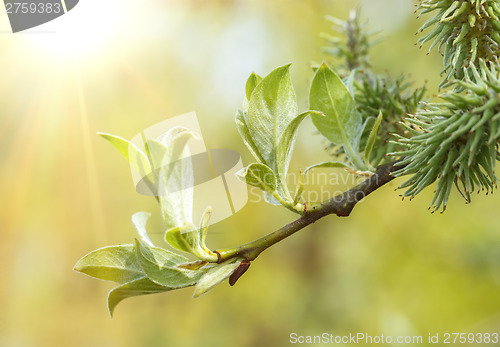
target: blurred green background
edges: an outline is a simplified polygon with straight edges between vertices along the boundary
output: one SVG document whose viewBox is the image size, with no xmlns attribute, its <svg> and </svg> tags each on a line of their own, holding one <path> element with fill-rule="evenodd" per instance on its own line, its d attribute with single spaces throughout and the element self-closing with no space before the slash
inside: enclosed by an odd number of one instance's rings
<svg viewBox="0 0 500 347">
<path fill-rule="evenodd" d="M 106 310 L 106 294 L 114 286 L 71 271 L 76 261 L 88 252 L 105 245 L 131 243 L 136 235 L 129 218 L 136 211 L 154 212 L 150 229 L 155 240 L 160 240 L 162 231 L 155 200 L 135 193 L 127 162 L 112 147 L 94 134 L 102 130 L 128 138 L 163 119 L 196 110 L 208 148 L 231 148 L 241 152 L 246 165 L 251 159 L 234 126 L 234 113 L 243 100 L 245 80 L 252 71 L 264 75 L 279 66 L 293 61 L 292 74 L 301 109 L 307 108 L 307 91 L 312 75 L 310 64 L 327 58 L 319 48 L 324 44 L 317 33 L 330 30 L 324 14 L 347 18 L 350 9 L 360 4 L 371 28 L 384 30 L 385 40 L 373 49 L 373 61 L 376 71 L 411 75 L 417 86 L 427 81 L 431 93 L 437 93 L 441 56 L 416 47 L 414 34 L 423 21 L 414 19 L 412 0 L 250 0 L 150 0 L 146 2 L 82 0 L 72 12 L 29 33 L 10 34 L 6 16 L 0 17 L 0 61 L 2 68 L 0 130 L 1 237 L 0 242 L 0 346 L 288 346 L 291 332 L 303 335 L 365 333 L 373 335 L 423 335 L 448 332 L 500 332 L 500 231 L 498 225 L 499 195 L 477 196 L 469 206 L 455 193 L 445 214 L 431 214 L 427 209 L 432 196 L 432 187 L 412 201 L 402 201 L 394 190 L 401 181 L 395 180 L 358 205 L 350 218 L 327 217 L 263 253 L 233 288 L 223 284 L 207 295 L 193 301 L 191 289 L 129 299 L 119 305 L 111 321 Z M 207 244 L 213 248 L 229 247 L 250 241 L 291 221 L 295 216 L 281 208 L 250 202 L 240 213 L 211 227 Z M 307 120 L 300 130 L 292 171 L 328 158 L 321 139 Z"/>
</svg>

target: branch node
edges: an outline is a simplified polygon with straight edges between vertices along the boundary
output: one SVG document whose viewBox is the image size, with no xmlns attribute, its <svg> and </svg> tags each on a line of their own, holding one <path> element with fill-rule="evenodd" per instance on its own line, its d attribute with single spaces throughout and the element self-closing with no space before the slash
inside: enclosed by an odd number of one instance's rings
<svg viewBox="0 0 500 347">
<path fill-rule="evenodd" d="M 216 250 L 214 252 L 217 256 L 218 260 L 217 262 L 218 264 L 222 263 L 222 257 L 220 253 Z"/>
</svg>

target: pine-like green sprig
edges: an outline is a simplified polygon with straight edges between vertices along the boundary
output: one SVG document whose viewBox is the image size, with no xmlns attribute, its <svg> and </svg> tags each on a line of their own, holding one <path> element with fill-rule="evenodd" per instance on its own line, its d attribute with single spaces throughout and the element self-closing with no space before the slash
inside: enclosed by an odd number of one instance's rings
<svg viewBox="0 0 500 347">
<path fill-rule="evenodd" d="M 332 29 L 339 36 L 335 36 L 328 33 L 321 33 L 320 36 L 328 42 L 328 46 L 323 48 L 323 52 L 344 60 L 344 63 L 337 67 L 342 67 L 344 71 L 336 71 L 340 73 L 346 72 L 346 74 L 355 69 L 365 69 L 371 66 L 369 59 L 369 50 L 376 42 L 371 38 L 377 33 L 368 31 L 365 23 L 361 21 L 359 9 L 351 11 L 347 22 L 329 15 L 325 17 L 332 25 Z"/>
<path fill-rule="evenodd" d="M 466 94 L 451 91 L 441 95 L 442 103 L 430 103 L 406 120 L 414 125 L 409 130 L 414 133 L 412 138 L 398 136 L 394 142 L 407 148 L 403 151 L 389 154 L 407 157 L 400 163 L 408 165 L 393 174 L 397 176 L 412 174 L 410 178 L 398 188 L 407 188 L 403 196 L 413 197 L 437 180 L 435 195 L 430 205 L 436 211 L 442 207 L 444 212 L 453 185 L 455 185 L 467 202 L 471 202 L 471 193 L 476 190 L 485 190 L 490 193 L 496 186 L 495 164 L 499 154 L 497 150 L 500 138 L 500 68 L 495 64 L 487 64 L 482 58 L 479 62 L 480 70 L 473 65 L 463 70 L 464 80 L 454 82 L 467 90 Z"/>
<path fill-rule="evenodd" d="M 432 31 L 418 40 L 421 46 L 427 42 L 432 42 L 429 48 L 429 52 L 439 44 L 439 52 L 443 55 L 443 60 L 445 79 L 441 82 L 440 87 L 449 86 L 449 81 L 455 78 L 460 79 L 464 77 L 464 68 L 469 68 L 472 64 L 477 63 L 479 58 L 497 63 L 500 50 L 500 20 L 500 4 L 498 0 L 420 0 L 417 10 L 421 10 L 419 15 L 427 13 L 434 13 L 433 17 L 426 21 L 418 31 L 421 32 L 428 28 L 433 27 Z"/>
<path fill-rule="evenodd" d="M 378 134 L 370 159 L 370 163 L 374 166 L 380 165 L 384 160 L 387 153 L 397 150 L 397 145 L 393 142 L 389 142 L 391 134 L 398 134 L 404 136 L 408 136 L 408 125 L 401 122 L 403 115 L 415 113 L 424 97 L 426 91 L 425 86 L 417 89 L 412 88 L 411 84 L 404 75 L 397 78 L 393 78 L 386 76 L 373 75 L 368 72 L 362 74 L 361 79 L 355 82 L 355 96 L 356 106 L 363 119 L 366 124 L 365 129 L 360 140 L 360 148 L 364 148 L 369 132 L 379 113 L 383 114 L 382 121 L 379 127 Z"/>
</svg>

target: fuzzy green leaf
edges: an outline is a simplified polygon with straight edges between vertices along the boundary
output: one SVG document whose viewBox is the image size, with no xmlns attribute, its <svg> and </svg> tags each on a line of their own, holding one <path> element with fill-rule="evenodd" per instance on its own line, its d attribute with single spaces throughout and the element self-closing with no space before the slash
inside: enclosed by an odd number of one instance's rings
<svg viewBox="0 0 500 347">
<path fill-rule="evenodd" d="M 270 192 L 266 192 L 262 195 L 264 196 L 264 200 L 268 203 L 275 206 L 279 206 L 282 205 L 281 202 L 276 199 L 273 195 L 274 194 L 268 193 Z"/>
<path fill-rule="evenodd" d="M 294 196 L 294 202 L 293 200 L 294 207 L 300 200 L 304 189 L 305 173 L 301 171 L 299 173 L 298 180 Z"/>
<path fill-rule="evenodd" d="M 372 150 L 375 142 L 378 129 L 381 123 L 383 117 L 382 112 L 380 112 L 374 125 L 373 126 L 368 138 L 367 141 L 364 153 L 364 157 L 366 165 L 370 168 L 372 168 L 370 162 L 369 163 L 371 152 Z"/>
<path fill-rule="evenodd" d="M 347 169 L 354 170 L 351 166 L 345 163 L 337 161 L 326 161 L 328 162 L 323 162 L 312 165 L 308 167 L 304 170 L 304 175 L 306 174 L 311 170 L 317 168 L 343 168 Z"/>
<path fill-rule="evenodd" d="M 197 231 L 193 225 L 184 225 L 186 226 L 170 229 L 165 235 L 165 241 L 175 248 L 182 251 L 190 253 L 202 260 L 209 261 L 217 261 L 217 255 L 208 249 L 205 244 L 205 241 L 207 229 L 206 227 Z M 206 216 L 206 210 L 203 218 Z"/>
<path fill-rule="evenodd" d="M 202 269 L 196 270 L 189 270 L 184 268 L 180 268 L 177 266 L 188 262 L 187 258 L 181 256 L 161 248 L 149 247 L 137 241 L 137 257 L 144 272 L 152 281 L 162 286 L 173 288 L 180 288 L 192 285 L 198 281 L 205 272 L 206 270 Z"/>
<path fill-rule="evenodd" d="M 200 239 L 200 244 L 204 250 L 205 252 L 212 253 L 205 245 L 206 239 L 209 223 L 212 213 L 212 209 L 209 205 L 205 210 L 201 218 L 200 223 L 199 231 Z"/>
<path fill-rule="evenodd" d="M 355 94 L 355 90 L 354 83 L 356 79 L 356 74 L 360 71 L 357 69 L 353 69 L 347 78 L 345 78 L 344 83 L 350 94 L 350 95 L 354 96 Z"/>
<path fill-rule="evenodd" d="M 183 235 L 187 232 L 192 232 L 194 227 L 195 226 L 189 225 L 173 228 L 167 231 L 165 235 L 165 241 L 171 246 L 179 250 L 186 252 L 191 253 L 192 249 L 191 245 L 187 242 Z"/>
<path fill-rule="evenodd" d="M 97 134 L 106 140 L 111 144 L 126 158 L 135 170 L 142 176 L 148 175 L 151 171 L 151 167 L 149 161 L 147 157 L 136 145 L 129 141 L 117 136 L 111 134 L 98 132 L 100 133 Z"/>
<path fill-rule="evenodd" d="M 306 111 L 294 117 L 288 125 L 285 130 L 280 139 L 279 145 L 277 153 L 277 164 L 278 180 L 281 181 L 283 186 L 286 185 L 286 177 L 288 170 L 289 165 L 292 157 L 295 141 L 297 134 L 298 127 L 305 117 L 311 114 L 314 114 L 320 117 L 324 117 L 325 116 L 316 111 Z M 286 197 L 289 195 L 287 187 L 282 187 L 283 189 L 280 193 L 281 196 Z"/>
<path fill-rule="evenodd" d="M 166 147 L 162 144 L 156 140 L 152 139 L 146 139 L 146 143 L 152 168 L 152 174 L 156 180 L 158 180 L 159 174 L 163 159 L 166 153 Z"/>
<path fill-rule="evenodd" d="M 159 182 L 158 191 L 158 195 L 165 224 L 167 228 L 173 228 L 192 223 L 193 193 L 193 187 L 194 181 L 192 163 L 189 150 L 186 145 L 191 138 L 197 138 L 197 134 L 182 127 L 175 127 L 170 130 L 158 138 L 156 142 L 150 140 L 151 155 L 161 155 L 162 152 L 164 157 L 155 158 L 154 162 L 161 163 L 160 167 L 155 167 L 153 172 L 158 172 Z"/>
<path fill-rule="evenodd" d="M 252 93 L 256 86 L 262 81 L 262 77 L 254 73 L 252 73 L 248 79 L 246 85 L 246 94 L 247 100 L 250 100 L 251 98 Z"/>
<path fill-rule="evenodd" d="M 264 160 L 263 163 L 267 165 L 277 174 L 278 156 L 277 152 L 281 137 L 287 127 L 297 117 L 297 102 L 290 76 L 290 63 L 274 70 L 261 81 L 254 89 L 249 104 L 247 122 L 249 133 L 258 151 Z"/>
<path fill-rule="evenodd" d="M 74 270 L 99 279 L 117 282 L 118 283 L 125 283 L 144 276 L 144 273 L 138 262 L 136 254 L 135 245 L 109 246 L 95 250 L 82 257 L 75 265 Z"/>
<path fill-rule="evenodd" d="M 246 112 L 242 110 L 238 110 L 235 117 L 235 120 L 238 131 L 245 144 L 252 155 L 258 162 L 263 163 L 266 162 L 260 153 L 259 149 L 254 142 L 248 128 L 247 121 L 247 117 L 248 117 Z"/>
<path fill-rule="evenodd" d="M 108 304 L 108 308 L 111 318 L 118 303 L 127 298 L 135 296 L 145 295 L 159 293 L 172 290 L 174 288 L 165 287 L 153 282 L 148 277 L 142 277 L 123 284 L 113 289 L 109 292 L 107 300 Z"/>
<path fill-rule="evenodd" d="M 243 258 L 233 258 L 208 270 L 205 275 L 203 275 L 196 285 L 193 297 L 196 298 L 212 290 L 215 286 L 219 284 L 231 276 L 231 275 L 239 266 L 243 260 Z"/>
<path fill-rule="evenodd" d="M 326 117 L 313 114 L 312 119 L 314 124 L 321 134 L 333 143 L 341 145 L 353 146 L 358 136 L 361 129 L 362 121 L 361 116 L 356 111 L 353 97 L 341 80 L 324 62 L 316 73 L 312 82 L 310 93 L 310 109 L 323 113 Z"/>
<path fill-rule="evenodd" d="M 142 242 L 146 244 L 151 247 L 155 247 L 148 235 L 146 229 L 146 225 L 148 220 L 151 215 L 151 213 L 143 212 L 138 212 L 133 215 L 132 216 L 132 222 Z"/>
<path fill-rule="evenodd" d="M 277 185 L 277 180 L 275 175 L 273 171 L 266 165 L 258 163 L 254 163 L 236 173 L 237 177 L 242 181 L 252 186 L 254 186 L 266 192 L 272 193 L 276 191 Z"/>
</svg>

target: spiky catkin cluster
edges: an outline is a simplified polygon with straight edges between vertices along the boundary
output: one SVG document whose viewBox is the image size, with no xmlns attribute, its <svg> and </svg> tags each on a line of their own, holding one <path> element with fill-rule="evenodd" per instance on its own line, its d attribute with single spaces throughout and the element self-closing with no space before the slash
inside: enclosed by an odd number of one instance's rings
<svg viewBox="0 0 500 347">
<path fill-rule="evenodd" d="M 464 68 L 468 68 L 481 58 L 487 61 L 498 63 L 498 55 L 500 51 L 500 20 L 500 4 L 498 0 L 420 0 L 417 10 L 421 10 L 419 15 L 427 13 L 434 13 L 433 17 L 426 21 L 419 30 L 420 32 L 435 25 L 432 31 L 417 41 L 422 45 L 427 42 L 432 41 L 429 51 L 439 44 L 439 50 L 443 57 L 443 72 L 446 76 L 439 87 L 446 87 L 452 78 L 462 79 Z"/>
<path fill-rule="evenodd" d="M 498 65 L 492 63 L 487 64 L 482 58 L 479 62 L 479 69 L 472 65 L 467 69 L 463 69 L 464 79 L 455 83 L 468 91 L 466 93 L 448 92 L 441 95 L 444 103 L 430 103 L 407 120 L 414 125 L 408 128 L 414 135 L 410 138 L 399 137 L 395 142 L 405 147 L 405 151 L 391 154 L 406 157 L 401 163 L 408 165 L 393 174 L 397 176 L 411 174 L 411 178 L 402 184 L 399 188 L 407 188 L 403 196 L 413 197 L 437 180 L 435 195 L 431 204 L 435 211 L 442 207 L 444 212 L 453 184 L 467 201 L 471 202 L 471 194 L 476 190 L 485 190 L 490 193 L 496 186 L 495 165 L 499 155 L 497 151 L 500 138 L 500 82 Z"/>
<path fill-rule="evenodd" d="M 425 87 L 413 89 L 405 76 L 401 76 L 397 78 L 392 78 L 388 76 L 379 76 L 368 73 L 362 74 L 361 80 L 355 83 L 355 94 L 356 106 L 364 121 L 368 121 L 367 125 L 360 141 L 360 147 L 364 148 L 372 122 L 374 122 L 379 113 L 382 113 L 383 118 L 379 129 L 378 136 L 371 154 L 370 162 L 375 166 L 380 165 L 384 160 L 385 154 L 397 150 L 397 144 L 389 141 L 391 134 L 409 135 L 407 128 L 400 123 L 403 115 L 416 112 L 425 95 Z"/>
<path fill-rule="evenodd" d="M 419 40 L 422 44 L 433 39 L 430 50 L 438 45 L 443 55 L 443 63 L 446 76 L 440 87 L 449 87 L 449 90 L 440 96 L 443 102 L 425 104 L 425 107 L 406 119 L 412 126 L 407 128 L 414 135 L 409 138 L 398 136 L 396 142 L 407 149 L 388 156 L 405 157 L 401 163 L 406 166 L 393 174 L 397 176 L 412 175 L 400 188 L 407 188 L 403 196 L 414 197 L 426 187 L 437 181 L 435 195 L 431 204 L 435 211 L 441 208 L 445 210 L 452 189 L 454 184 L 465 200 L 470 203 L 472 192 L 484 190 L 491 192 L 496 186 L 497 179 L 494 170 L 498 154 L 498 143 L 500 139 L 500 84 L 498 59 L 500 39 L 500 25 L 498 19 L 500 8 L 498 0 L 421 0 L 418 6 L 422 13 L 435 12 L 435 15 L 422 26 L 421 31 L 435 24 L 434 30 Z"/>
</svg>

